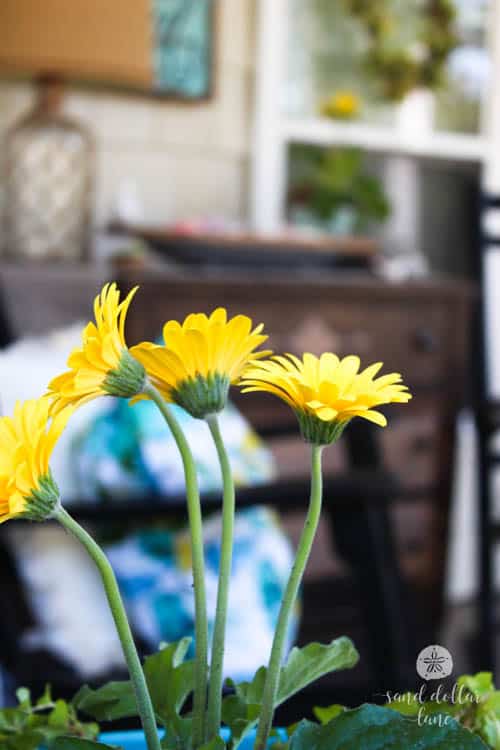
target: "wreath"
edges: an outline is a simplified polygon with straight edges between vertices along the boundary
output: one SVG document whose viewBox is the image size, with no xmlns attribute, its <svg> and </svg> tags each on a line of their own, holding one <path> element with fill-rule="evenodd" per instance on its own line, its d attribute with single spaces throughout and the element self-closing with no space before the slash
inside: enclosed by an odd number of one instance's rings
<svg viewBox="0 0 500 750">
<path fill-rule="evenodd" d="M 380 82 L 384 98 L 394 101 L 400 100 L 410 91 L 419 87 L 436 88 L 443 82 L 445 66 L 449 54 L 457 45 L 459 41 L 455 29 L 456 10 L 453 0 L 423 0 L 420 12 L 421 21 L 415 42 L 405 47 L 394 45 L 398 22 L 387 0 L 344 0 L 347 11 L 363 25 L 368 37 L 368 47 L 365 58 L 365 68 Z"/>
</svg>

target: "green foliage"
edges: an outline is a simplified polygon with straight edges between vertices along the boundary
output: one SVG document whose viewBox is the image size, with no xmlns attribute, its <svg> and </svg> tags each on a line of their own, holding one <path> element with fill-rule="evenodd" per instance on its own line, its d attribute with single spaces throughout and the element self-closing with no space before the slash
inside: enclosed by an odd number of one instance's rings
<svg viewBox="0 0 500 750">
<path fill-rule="evenodd" d="M 181 713 L 187 697 L 191 694 L 194 688 L 194 673 L 195 667 L 194 660 L 184 661 L 190 645 L 191 639 L 185 638 L 176 643 L 168 644 L 156 654 L 147 658 L 144 667 L 145 674 L 154 708 L 157 717 L 168 731 L 162 745 L 169 750 L 179 748 L 187 750 L 191 747 L 192 735 L 191 728 L 192 720 L 190 716 L 182 716 Z"/>
<path fill-rule="evenodd" d="M 316 707 L 312 710 L 315 716 L 321 724 L 325 724 L 329 723 L 332 719 L 336 718 L 339 714 L 346 710 L 344 706 L 337 704 L 332 704 L 331 706 L 324 708 L 320 707 Z"/>
<path fill-rule="evenodd" d="M 115 750 L 116 746 L 111 746 L 103 743 L 68 737 L 61 737 L 55 741 L 53 745 L 51 745 L 50 750 L 107 750 Z"/>
<path fill-rule="evenodd" d="M 41 746 L 61 750 L 61 746 L 57 745 L 58 738 L 67 736 L 91 742 L 90 747 L 96 747 L 91 741 L 97 737 L 99 727 L 93 723 L 84 723 L 79 721 L 75 707 L 62 700 L 53 700 L 48 686 L 44 693 L 37 701 L 33 703 L 29 689 L 23 688 L 17 690 L 18 706 L 0 710 L 0 747 L 4 750 L 36 750 Z M 87 747 L 80 743 L 79 747 Z"/>
<path fill-rule="evenodd" d="M 424 693 L 406 693 L 394 696 L 392 700 L 385 707 L 422 725 L 426 722 L 438 721 L 437 717 L 445 715 L 455 720 L 481 738 L 491 750 L 500 750 L 500 691 L 496 690 L 491 673 L 481 672 L 475 675 L 464 675 L 458 679 L 455 687 L 449 693 L 437 691 L 426 700 Z M 335 705 L 330 707 L 314 709 L 314 713 L 322 724 L 326 724 L 343 710 L 340 706 Z"/>
<path fill-rule="evenodd" d="M 293 648 L 286 663 L 281 669 L 276 707 L 280 705 L 293 695 L 321 677 L 332 672 L 353 667 L 358 661 L 359 655 L 350 639 L 343 637 L 333 641 L 327 645 L 312 643 L 301 649 Z M 260 710 L 267 668 L 263 667 L 257 671 L 252 681 L 238 684 L 230 683 L 234 689 L 234 694 L 223 699 L 222 716 L 223 721 L 231 730 L 233 746 L 235 749 L 256 723 Z"/>
<path fill-rule="evenodd" d="M 321 221 L 328 221 L 341 209 L 349 207 L 355 210 L 357 218 L 357 230 L 364 230 L 371 221 L 379 222 L 384 221 L 390 213 L 390 206 L 379 179 L 364 172 L 362 151 L 355 148 L 333 148 L 324 150 L 308 146 L 297 146 L 292 149 L 292 168 L 290 178 L 290 204 L 305 205 Z"/>
<path fill-rule="evenodd" d="M 181 715 L 187 697 L 192 693 L 194 686 L 194 660 L 184 661 L 191 642 L 191 638 L 184 638 L 178 642 L 164 645 L 159 652 L 146 658 L 144 664 L 144 671 L 157 721 L 169 730 L 162 742 L 162 747 L 168 750 L 181 748 L 187 750 L 191 747 L 191 717 Z M 95 691 L 85 685 L 74 697 L 73 702 L 76 708 L 99 721 L 108 720 L 115 720 L 137 716 L 136 702 L 131 681 L 109 683 Z M 218 750 L 213 746 L 205 750 Z"/>
<path fill-rule="evenodd" d="M 306 721 L 301 722 L 290 740 L 289 750 L 360 750 L 388 750 L 388 748 L 416 748 L 424 750 L 485 750 L 485 746 L 480 738 L 461 726 L 450 716 L 442 715 L 435 717 L 435 723 L 421 725 L 413 719 L 401 715 L 387 708 L 373 705 L 366 705 L 357 709 L 344 711 L 326 725 L 320 725 Z"/>
<path fill-rule="evenodd" d="M 273 750 L 376 750 L 417 747 L 421 750 L 486 750 L 500 750 L 500 691 L 495 690 L 491 673 L 461 676 L 451 694 L 436 694 L 433 700 L 423 701 L 423 694 L 401 694 L 385 707 L 367 705 L 351 710 L 338 705 L 313 710 L 319 723 L 303 721 L 287 730 L 288 740 L 278 733 L 273 736 Z M 100 721 L 116 720 L 138 715 L 131 682 L 110 682 L 97 690 L 84 686 L 70 703 L 53 699 L 49 689 L 33 704 L 29 690 L 18 690 L 18 707 L 0 710 L 0 750 L 116 750 L 111 746 L 97 741 L 98 724 L 80 722 L 77 712 L 83 712 Z M 144 668 L 157 719 L 168 730 L 161 742 L 162 750 L 192 750 L 192 722 L 190 714 L 182 712 L 194 685 L 194 661 L 185 659 L 191 640 L 183 639 L 177 643 L 167 644 L 157 653 L 145 659 Z M 317 679 L 333 671 L 354 667 L 358 660 L 358 653 L 349 638 L 340 638 L 327 645 L 313 643 L 301 649 L 294 647 L 280 673 L 277 706 Z M 257 721 L 261 706 L 266 670 L 263 666 L 249 683 L 232 684 L 234 693 L 223 700 L 223 720 L 232 733 L 229 748 L 235 750 Z M 227 744 L 217 736 L 198 750 L 224 750 Z"/>
<path fill-rule="evenodd" d="M 491 673 L 482 672 L 473 676 L 465 675 L 459 678 L 453 692 L 442 698 L 423 702 L 416 696 L 408 694 L 390 703 L 389 708 L 413 717 L 419 714 L 427 716 L 438 713 L 445 713 L 454 717 L 464 726 L 480 736 L 492 750 L 500 750 L 500 692 L 495 689 Z"/>
<path fill-rule="evenodd" d="M 76 709 L 90 716 L 98 721 L 110 721 L 137 716 L 136 702 L 131 681 L 123 682 L 110 682 L 96 690 L 83 686 L 74 697 L 72 702 Z"/>
<path fill-rule="evenodd" d="M 408 10 L 404 5 L 406 13 L 400 20 L 390 0 L 380 0 L 376 3 L 369 0 L 343 0 L 346 10 L 360 22 L 365 31 L 366 41 L 365 65 L 367 72 L 380 83 L 381 94 L 390 101 L 398 101 L 413 89 L 420 86 L 434 88 L 443 83 L 446 63 L 449 55 L 459 42 L 455 29 L 456 9 L 453 0 L 433 0 L 422 4 L 415 19 L 408 18 Z M 412 37 L 408 38 L 405 45 L 399 34 L 399 26 L 406 23 L 410 29 L 414 29 Z"/>
</svg>

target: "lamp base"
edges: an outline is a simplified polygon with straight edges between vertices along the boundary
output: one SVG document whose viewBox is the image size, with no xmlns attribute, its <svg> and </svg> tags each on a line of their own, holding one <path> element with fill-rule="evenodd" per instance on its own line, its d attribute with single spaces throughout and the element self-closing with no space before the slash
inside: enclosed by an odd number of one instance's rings
<svg viewBox="0 0 500 750">
<path fill-rule="evenodd" d="M 63 113 L 64 86 L 60 77 L 51 75 L 38 78 L 36 103 L 32 111 L 23 116 L 7 133 L 5 146 L 7 170 L 5 195 L 6 199 L 6 224 L 4 252 L 15 259 L 45 260 L 49 259 L 80 260 L 87 256 L 90 234 L 91 198 L 93 193 L 94 155 L 93 141 L 86 127 Z"/>
</svg>

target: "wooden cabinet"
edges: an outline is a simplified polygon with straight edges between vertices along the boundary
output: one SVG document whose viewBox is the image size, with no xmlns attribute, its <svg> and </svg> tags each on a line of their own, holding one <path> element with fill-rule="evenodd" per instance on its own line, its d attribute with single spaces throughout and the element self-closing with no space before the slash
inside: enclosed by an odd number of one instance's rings
<svg viewBox="0 0 500 750">
<path fill-rule="evenodd" d="M 254 275 L 217 279 L 172 278 L 166 275 L 144 271 L 125 274 L 121 280 L 123 285 L 141 284 L 129 318 L 129 339 L 134 342 L 161 330 L 161 324 L 170 317 L 180 318 L 192 310 L 209 311 L 222 304 L 232 313 L 240 312 L 250 315 L 256 323 L 264 322 L 270 337 L 269 344 L 273 350 L 297 353 L 332 350 L 340 354 L 357 353 L 365 364 L 383 360 L 385 371 L 401 371 L 415 398 L 407 405 L 389 407 L 390 427 L 377 431 L 385 464 L 401 480 L 401 496 L 392 511 L 403 570 L 424 596 L 430 596 L 438 613 L 444 574 L 451 482 L 455 416 L 464 399 L 469 363 L 471 314 L 475 291 L 471 285 L 442 279 L 393 284 L 359 275 L 341 275 L 313 281 Z M 272 396 L 256 394 L 242 396 L 234 392 L 234 398 L 256 427 L 265 434 L 295 421 L 289 409 Z M 275 452 L 279 465 L 285 473 L 296 476 L 307 471 L 307 453 L 288 437 L 275 439 Z M 344 459 L 341 444 L 327 452 L 327 471 L 338 472 Z"/>
<path fill-rule="evenodd" d="M 124 290 L 138 283 L 141 287 L 130 310 L 126 333 L 130 344 L 159 335 L 165 319 L 180 318 L 193 311 L 209 311 L 223 304 L 231 313 L 247 313 L 258 323 L 264 321 L 273 350 L 297 353 L 333 350 L 340 354 L 358 353 L 364 363 L 383 361 L 385 371 L 400 371 L 415 396 L 409 405 L 388 407 L 389 429 L 376 429 L 386 466 L 401 480 L 401 496 L 392 511 L 403 570 L 425 595 L 430 594 L 439 604 L 444 572 L 448 512 L 450 496 L 455 415 L 463 401 L 469 364 L 471 311 L 475 292 L 470 284 L 441 279 L 392 284 L 360 274 L 342 274 L 303 279 L 251 272 L 217 278 L 168 273 L 160 269 L 122 271 L 114 276 Z M 29 330 L 37 332 L 91 316 L 91 300 L 109 274 L 101 268 L 38 268 L 1 267 L 0 282 L 16 336 Z M 234 390 L 234 399 L 262 434 L 296 423 L 290 409 L 271 396 L 256 394 L 241 396 Z M 275 453 L 282 472 L 294 477 L 307 474 L 308 454 L 298 442 L 288 437 L 275 439 Z M 345 455 L 341 444 L 327 452 L 326 464 L 329 473 L 341 470 Z"/>
<path fill-rule="evenodd" d="M 370 688 L 353 685 L 364 676 L 343 673 L 304 698 L 305 704 L 279 719 L 286 725 L 315 706 L 344 699 L 351 680 L 353 692 L 347 703 L 358 703 L 389 685 L 405 689 L 413 685 L 415 656 L 420 647 L 434 641 L 441 608 L 446 555 L 455 418 L 464 397 L 470 353 L 469 329 L 475 290 L 470 285 L 446 280 L 391 284 L 362 275 L 334 275 L 305 279 L 257 273 L 220 278 L 175 274 L 158 269 L 113 273 L 123 292 L 137 283 L 142 286 L 131 307 L 127 323 L 128 344 L 157 337 L 166 319 L 181 318 L 193 311 L 210 311 L 223 304 L 231 314 L 242 312 L 253 316 L 255 323 L 264 322 L 274 349 L 293 352 L 334 350 L 340 354 L 359 353 L 364 364 L 384 360 L 385 370 L 400 370 L 415 396 L 409 404 L 387 408 L 391 426 L 385 429 L 367 426 L 359 442 L 361 419 L 352 425 L 338 444 L 325 452 L 325 469 L 330 476 L 325 483 L 325 511 L 308 569 L 308 579 L 303 590 L 306 616 L 302 623 L 298 641 L 329 640 L 333 634 L 348 632 L 361 647 L 364 665 L 371 665 L 375 679 Z M 42 331 L 92 317 L 92 297 L 111 276 L 106 269 L 58 267 L 36 268 L 0 266 L 0 293 L 14 336 Z M 260 502 L 278 506 L 293 540 L 300 533 L 307 496 L 307 481 L 310 455 L 299 437 L 294 413 L 277 399 L 267 394 L 241 395 L 233 388 L 233 398 L 273 448 L 284 481 L 238 494 L 240 504 Z M 123 512 L 142 524 L 167 513 L 168 506 L 144 497 L 144 502 L 109 510 L 111 523 Z M 92 509 L 86 504 L 74 509 L 83 520 L 106 523 L 102 508 Z M 397 497 L 392 494 L 393 484 L 372 460 L 378 451 L 386 467 L 399 479 Z M 413 626 L 422 612 L 426 620 L 416 626 L 423 640 L 418 647 L 407 621 Z M 400 568 L 411 587 L 400 586 Z M 355 469 L 341 475 L 349 458 Z M 394 555 L 393 534 L 395 528 L 398 556 Z M 362 470 L 376 468 L 366 479 Z M 178 505 L 185 512 L 183 496 Z M 379 451 L 371 438 L 376 435 Z"/>
</svg>

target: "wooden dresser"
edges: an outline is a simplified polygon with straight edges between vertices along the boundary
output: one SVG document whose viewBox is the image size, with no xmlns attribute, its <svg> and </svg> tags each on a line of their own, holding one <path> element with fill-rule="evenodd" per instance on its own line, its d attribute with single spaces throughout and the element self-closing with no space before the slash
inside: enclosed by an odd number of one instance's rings
<svg viewBox="0 0 500 750">
<path fill-rule="evenodd" d="M 295 353 L 333 351 L 342 355 L 356 352 L 366 364 L 383 360 L 385 371 L 401 371 L 414 396 L 409 405 L 390 407 L 390 428 L 378 431 L 386 466 L 396 474 L 402 485 L 401 499 L 392 506 L 403 572 L 438 611 L 443 582 L 454 441 L 454 424 L 457 411 L 463 403 L 469 363 L 470 327 L 473 293 L 471 285 L 444 280 L 392 284 L 358 275 L 303 281 L 254 276 L 198 280 L 143 271 L 121 274 L 123 287 L 140 283 L 141 289 L 132 308 L 128 326 L 129 340 L 133 342 L 160 330 L 163 322 L 170 317 L 181 317 L 193 310 L 208 311 L 219 305 L 225 305 L 231 313 L 246 313 L 257 322 L 264 322 L 270 335 L 269 344 L 274 351 Z M 272 397 L 254 394 L 236 397 L 239 406 L 261 431 L 293 419 L 288 408 Z M 307 472 L 307 453 L 293 441 L 286 438 L 272 440 L 282 473 L 293 476 Z M 326 458 L 330 471 L 335 471 L 342 462 L 342 448 L 329 451 Z M 326 562 L 326 551 L 320 546 L 310 566 L 319 573 Z"/>
<path fill-rule="evenodd" d="M 129 344 L 158 335 L 166 318 L 180 318 L 193 311 L 208 311 L 223 304 L 231 314 L 241 312 L 266 325 L 272 350 L 297 353 L 332 350 L 341 355 L 359 353 L 363 363 L 384 361 L 384 370 L 401 372 L 415 397 L 408 405 L 389 408 L 390 428 L 377 432 L 386 466 L 396 474 L 401 484 L 401 496 L 392 507 L 402 568 L 407 579 L 419 590 L 438 615 L 443 583 L 456 414 L 464 399 L 469 363 L 471 315 L 475 293 L 470 284 L 442 279 L 392 284 L 360 274 L 342 274 L 305 279 L 259 274 L 201 278 L 191 274 L 173 274 L 158 268 L 147 270 L 125 270 L 112 274 L 124 290 L 138 283 L 141 287 L 132 306 L 127 325 Z M 90 317 L 92 297 L 109 275 L 105 270 L 85 268 L 24 268 L 5 266 L 0 269 L 1 289 L 15 335 Z M 270 396 L 250 395 L 243 397 L 234 394 L 240 407 L 262 433 L 295 419 L 288 408 Z M 297 440 L 274 438 L 273 447 L 282 473 L 291 476 L 307 474 L 307 454 Z M 308 574 L 319 575 L 338 564 L 327 550 L 321 535 Z M 343 464 L 342 447 L 328 451 L 328 471 L 335 472 Z M 299 525 L 291 521 L 291 529 L 294 534 Z"/>
<path fill-rule="evenodd" d="M 440 588 L 442 582 L 451 477 L 455 417 L 464 399 L 469 365 L 471 317 L 475 292 L 471 284 L 443 279 L 393 284 L 362 275 L 341 273 L 301 280 L 274 274 L 243 273 L 233 276 L 199 276 L 156 269 L 124 270 L 111 274 L 125 290 L 138 283 L 142 288 L 132 304 L 127 325 L 129 344 L 158 335 L 166 318 L 180 318 L 194 310 L 210 310 L 222 304 L 233 314 L 241 312 L 266 325 L 270 346 L 275 352 L 334 351 L 340 355 L 358 353 L 364 363 L 383 361 L 385 371 L 400 371 L 415 397 L 408 405 L 389 408 L 390 428 L 377 430 L 385 463 L 400 479 L 402 489 L 401 500 L 394 505 L 393 513 L 396 523 L 403 570 L 414 583 L 425 590 Z M 24 267 L 5 265 L 0 268 L 0 289 L 15 336 L 44 330 L 90 316 L 92 295 L 111 277 L 109 270 L 92 267 Z M 294 419 L 289 409 L 270 396 L 235 394 L 235 400 L 261 432 Z M 305 451 L 287 441 L 276 441 L 275 450 L 282 472 L 295 476 L 307 470 Z M 332 472 L 342 464 L 342 450 L 330 450 L 328 458 Z"/>
</svg>

